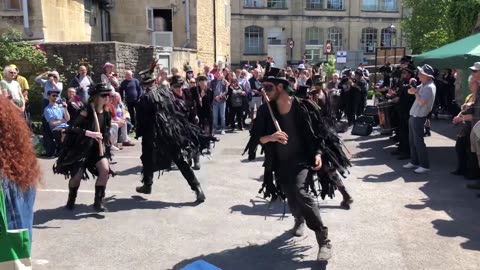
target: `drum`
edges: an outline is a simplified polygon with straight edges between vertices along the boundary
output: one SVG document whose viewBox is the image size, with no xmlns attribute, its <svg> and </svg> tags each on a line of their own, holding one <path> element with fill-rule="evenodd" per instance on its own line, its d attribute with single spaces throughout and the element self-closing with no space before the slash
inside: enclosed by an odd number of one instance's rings
<svg viewBox="0 0 480 270">
<path fill-rule="evenodd" d="M 390 131 L 396 128 L 398 127 L 392 125 L 391 114 L 393 111 L 393 106 L 394 104 L 388 102 L 384 102 L 379 104 L 378 105 L 378 109 L 379 123 L 382 130 L 386 131 Z"/>
</svg>

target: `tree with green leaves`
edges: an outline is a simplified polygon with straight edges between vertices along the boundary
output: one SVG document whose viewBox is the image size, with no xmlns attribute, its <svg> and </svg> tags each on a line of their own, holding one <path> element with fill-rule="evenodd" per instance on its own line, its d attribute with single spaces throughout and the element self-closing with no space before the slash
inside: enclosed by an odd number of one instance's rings
<svg viewBox="0 0 480 270">
<path fill-rule="evenodd" d="M 480 11 L 480 0 L 404 0 L 405 7 L 410 10 L 410 15 L 402 21 L 402 28 L 406 36 L 407 42 L 413 54 L 419 54 L 471 35 Z"/>
</svg>

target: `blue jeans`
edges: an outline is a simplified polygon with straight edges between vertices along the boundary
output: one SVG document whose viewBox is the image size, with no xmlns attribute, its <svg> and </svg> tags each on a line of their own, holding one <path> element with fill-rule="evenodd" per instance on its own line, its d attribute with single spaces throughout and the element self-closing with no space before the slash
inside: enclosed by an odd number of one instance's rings
<svg viewBox="0 0 480 270">
<path fill-rule="evenodd" d="M 7 220 L 8 228 L 9 230 L 20 229 L 28 229 L 30 236 L 30 243 L 32 240 L 33 213 L 33 209 L 36 193 L 35 187 L 31 187 L 24 191 L 21 190 L 16 183 L 6 179 L 0 179 L 0 184 L 3 190 L 5 198 Z"/>
<path fill-rule="evenodd" d="M 226 123 L 225 118 L 226 102 L 218 102 L 214 101 L 213 104 L 213 125 L 215 130 L 224 130 L 225 128 Z M 218 126 L 218 121 L 220 117 L 221 125 L 220 129 Z"/>
</svg>

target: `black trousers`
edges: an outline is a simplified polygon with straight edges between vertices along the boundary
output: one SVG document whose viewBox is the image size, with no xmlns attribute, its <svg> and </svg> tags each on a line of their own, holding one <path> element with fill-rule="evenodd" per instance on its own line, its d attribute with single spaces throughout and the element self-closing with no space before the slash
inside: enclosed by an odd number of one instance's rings
<svg viewBox="0 0 480 270">
<path fill-rule="evenodd" d="M 142 154 L 141 158 L 143 166 L 143 178 L 142 182 L 146 185 L 153 185 L 153 176 L 155 169 L 156 171 L 154 157 L 155 159 L 155 154 L 153 150 L 153 142 L 150 140 L 144 138 L 142 141 Z M 186 180 L 192 190 L 195 190 L 200 184 L 197 179 L 192 169 L 179 152 L 178 154 L 172 155 L 172 160 L 176 165 Z M 163 160 L 159 162 L 167 162 L 167 160 L 163 161 Z"/>
<path fill-rule="evenodd" d="M 304 166 L 299 165 L 295 167 L 290 163 L 285 164 L 280 164 L 279 169 L 277 172 L 283 191 L 286 195 L 288 204 L 294 218 L 298 221 L 305 221 L 308 227 L 312 230 L 318 232 L 326 229 L 321 219 L 319 210 L 312 195 L 309 192 L 308 182 L 309 174 L 309 170 Z"/>
<path fill-rule="evenodd" d="M 358 113 L 361 109 L 359 109 L 360 106 L 362 101 L 361 98 L 361 94 L 358 90 L 354 89 L 351 90 L 345 94 L 344 99 L 345 97 L 344 103 L 345 101 L 345 113 L 347 117 L 348 121 L 349 124 L 353 124 L 355 121 L 356 117 Z"/>
<path fill-rule="evenodd" d="M 238 128 L 243 128 L 243 107 L 232 107 L 230 108 L 229 117 L 230 118 L 229 122 L 232 129 L 235 128 L 235 123 L 237 120 L 238 126 Z"/>
<path fill-rule="evenodd" d="M 134 127 L 136 126 L 136 113 L 135 108 L 137 103 L 135 102 L 127 102 L 127 106 L 128 110 L 129 113 L 131 118 L 131 122 Z"/>
<path fill-rule="evenodd" d="M 404 113 L 399 113 L 404 115 L 399 115 L 398 135 L 399 141 L 399 152 L 403 153 L 408 154 L 410 153 L 409 134 L 409 126 L 408 122 L 409 120 L 409 116 Z"/>
</svg>

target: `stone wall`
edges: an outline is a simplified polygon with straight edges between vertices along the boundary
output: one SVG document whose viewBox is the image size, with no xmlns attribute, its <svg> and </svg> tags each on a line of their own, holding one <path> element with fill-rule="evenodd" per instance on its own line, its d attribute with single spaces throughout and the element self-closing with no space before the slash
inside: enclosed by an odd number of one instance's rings
<svg viewBox="0 0 480 270">
<path fill-rule="evenodd" d="M 41 43 L 42 49 L 46 51 L 49 56 L 55 54 L 63 58 L 65 66 L 56 68 L 60 73 L 64 72 L 70 64 L 74 64 L 85 57 L 92 66 L 94 74 L 93 81 L 99 81 L 103 66 L 105 62 L 110 62 L 116 65 L 116 70 L 120 80 L 124 80 L 124 73 L 126 69 L 130 69 L 134 72 L 134 76 L 138 77 L 138 72 L 145 69 L 149 68 L 153 58 L 157 55 L 153 46 L 149 46 L 134 44 L 115 42 L 89 42 L 63 43 Z M 175 48 L 170 54 L 170 63 L 171 67 L 176 67 L 182 70 L 184 63 L 189 62 L 195 72 L 199 71 L 196 63 L 197 55 L 196 50 L 189 49 Z"/>
</svg>

